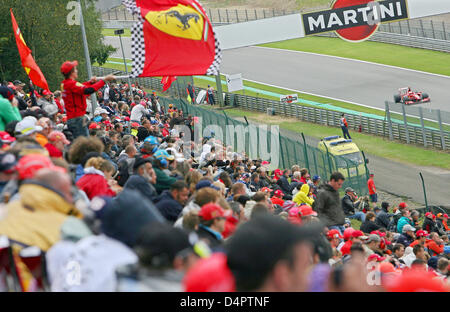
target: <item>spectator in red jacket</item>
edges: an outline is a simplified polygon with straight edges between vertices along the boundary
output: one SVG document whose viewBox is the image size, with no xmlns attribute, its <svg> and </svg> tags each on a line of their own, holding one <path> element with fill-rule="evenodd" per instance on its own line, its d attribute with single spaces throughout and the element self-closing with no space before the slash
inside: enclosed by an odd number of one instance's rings
<svg viewBox="0 0 450 312">
<path fill-rule="evenodd" d="M 439 236 L 438 233 L 434 232 L 430 234 L 430 238 L 431 238 L 425 245 L 428 249 L 428 253 L 429 253 L 431 257 L 439 255 L 443 253 L 444 251 L 444 246 L 443 242 Z"/>
<path fill-rule="evenodd" d="M 85 174 L 80 178 L 76 184 L 79 189 L 85 192 L 90 200 L 97 196 L 116 196 L 116 193 L 120 188 L 116 185 L 112 183 L 112 176 L 115 170 L 114 166 L 108 161 L 100 157 L 95 157 L 88 160 L 85 166 L 84 172 Z"/>
<path fill-rule="evenodd" d="M 374 178 L 374 174 L 372 173 L 371 172 L 370 177 L 367 183 L 369 192 L 370 199 L 373 204 L 374 209 L 375 208 L 377 203 L 377 193 L 375 185 L 373 178 Z"/>
<path fill-rule="evenodd" d="M 70 140 L 69 142 L 64 134 L 64 133 L 57 131 L 52 131 L 48 136 L 48 142 L 45 146 L 49 153 L 49 156 L 53 158 L 62 158 L 63 156 L 63 152 L 66 146 L 70 144 Z"/>
<path fill-rule="evenodd" d="M 273 204 L 278 205 L 282 207 L 284 204 L 284 200 L 282 199 L 285 194 L 280 190 L 276 190 L 274 193 L 274 196 L 270 199 Z"/>
<path fill-rule="evenodd" d="M 68 62 L 63 63 L 61 67 L 61 72 L 64 76 L 65 80 L 61 84 L 62 93 L 68 120 L 67 125 L 72 134 L 74 139 L 82 135 L 88 137 L 88 133 L 87 126 L 84 121 L 83 118 L 86 113 L 87 104 L 86 103 L 86 98 L 97 91 L 105 85 L 105 81 L 110 81 L 115 80 L 115 76 L 111 75 L 106 76 L 104 80 L 97 81 L 97 77 L 94 77 L 89 81 L 82 84 L 76 81 L 78 77 L 78 69 L 77 71 L 78 61 Z"/>
</svg>

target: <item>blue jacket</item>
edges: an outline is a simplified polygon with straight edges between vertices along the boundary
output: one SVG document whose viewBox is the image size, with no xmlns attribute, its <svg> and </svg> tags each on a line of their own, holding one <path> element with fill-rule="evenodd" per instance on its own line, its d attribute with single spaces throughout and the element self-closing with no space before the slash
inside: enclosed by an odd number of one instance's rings
<svg viewBox="0 0 450 312">
<path fill-rule="evenodd" d="M 146 180 L 146 179 L 139 175 L 135 174 L 130 177 L 127 181 L 124 186 L 124 190 L 129 189 L 138 191 L 140 194 L 149 200 L 153 202 L 155 198 L 157 195 L 156 190 L 153 185 Z"/>
<path fill-rule="evenodd" d="M 183 206 L 172 197 L 172 195 L 169 190 L 166 190 L 162 192 L 162 194 L 156 199 L 154 200 L 158 203 L 156 203 L 156 206 L 161 214 L 170 222 L 174 223 L 178 218 L 180 214 L 183 209 Z"/>
<path fill-rule="evenodd" d="M 397 231 L 398 233 L 402 233 L 403 227 L 407 224 L 408 224 L 414 227 L 414 225 L 409 218 L 403 216 L 403 217 L 400 218 L 397 225 Z"/>
</svg>

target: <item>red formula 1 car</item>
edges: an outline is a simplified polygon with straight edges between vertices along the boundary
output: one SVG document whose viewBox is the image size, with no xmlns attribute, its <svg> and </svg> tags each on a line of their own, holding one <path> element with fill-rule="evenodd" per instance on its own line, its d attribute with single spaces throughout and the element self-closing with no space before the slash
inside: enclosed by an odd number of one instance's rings
<svg viewBox="0 0 450 312">
<path fill-rule="evenodd" d="M 410 87 L 404 87 L 406 88 L 401 88 L 398 90 L 398 94 L 394 94 L 394 101 L 397 103 L 402 103 L 408 105 L 422 103 L 430 102 L 430 99 L 427 93 L 413 91 L 412 92 Z"/>
</svg>

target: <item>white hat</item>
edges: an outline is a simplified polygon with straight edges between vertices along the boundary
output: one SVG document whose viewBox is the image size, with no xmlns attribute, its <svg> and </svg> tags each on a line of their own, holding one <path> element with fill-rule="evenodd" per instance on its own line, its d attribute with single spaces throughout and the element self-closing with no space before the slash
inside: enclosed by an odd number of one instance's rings
<svg viewBox="0 0 450 312">
<path fill-rule="evenodd" d="M 417 230 L 412 226 L 408 224 L 407 224 L 405 225 L 404 226 L 402 230 L 403 233 L 406 233 L 408 231 L 413 231 L 413 232 Z"/>
<path fill-rule="evenodd" d="M 16 124 L 15 131 L 16 132 L 18 137 L 30 135 L 36 132 L 39 132 L 43 130 L 43 128 L 39 126 L 36 125 L 37 121 L 36 118 L 32 117 L 33 119 L 25 117 L 22 121 L 21 121 Z"/>
</svg>

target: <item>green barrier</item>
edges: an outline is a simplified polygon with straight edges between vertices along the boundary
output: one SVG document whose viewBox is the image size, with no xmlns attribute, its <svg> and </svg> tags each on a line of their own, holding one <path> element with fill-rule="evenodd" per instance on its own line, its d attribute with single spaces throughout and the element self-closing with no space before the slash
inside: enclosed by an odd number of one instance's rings
<svg viewBox="0 0 450 312">
<path fill-rule="evenodd" d="M 289 169 L 294 165 L 307 168 L 311 176 L 316 175 L 321 176 L 322 180 L 327 180 L 333 172 L 338 171 L 342 173 L 346 178 L 343 188 L 347 187 L 351 187 L 361 196 L 367 195 L 368 191 L 367 187 L 368 171 L 365 164 L 358 164 L 348 159 L 341 156 L 336 156 L 312 146 L 306 145 L 304 141 L 296 141 L 276 133 L 256 127 L 229 117 L 223 112 L 220 113 L 192 105 L 181 99 L 176 99 L 160 98 L 160 103 L 167 111 L 169 104 L 174 104 L 178 109 L 182 110 L 185 116 L 202 117 L 201 130 L 201 134 L 209 125 L 215 125 L 222 131 L 223 137 L 223 142 L 230 143 L 234 142 L 233 147 L 235 152 L 245 152 L 251 159 L 262 158 L 258 153 L 257 149 L 264 141 L 269 152 L 276 146 L 272 146 L 272 140 L 275 135 L 278 136 L 279 142 L 278 154 L 279 164 L 278 168 Z M 244 137 L 238 137 L 237 131 L 230 132 L 230 125 L 250 130 L 245 132 Z"/>
</svg>

